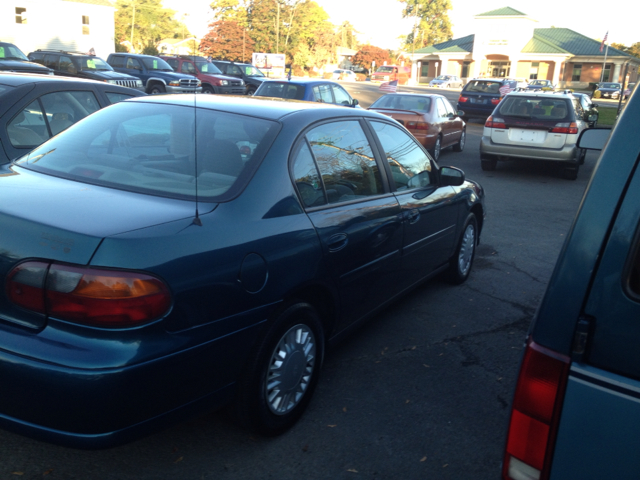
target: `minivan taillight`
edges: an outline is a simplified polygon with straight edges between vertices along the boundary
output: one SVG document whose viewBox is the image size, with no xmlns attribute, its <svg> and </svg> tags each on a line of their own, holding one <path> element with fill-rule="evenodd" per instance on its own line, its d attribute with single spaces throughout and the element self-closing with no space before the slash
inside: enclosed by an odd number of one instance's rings
<svg viewBox="0 0 640 480">
<path fill-rule="evenodd" d="M 569 123 L 558 123 L 552 128 L 551 133 L 575 134 L 578 134 L 578 128 L 577 123 L 573 122 Z"/>
<path fill-rule="evenodd" d="M 8 298 L 17 305 L 31 311 L 60 319 L 91 326 L 120 328 L 133 327 L 158 319 L 167 313 L 171 305 L 171 297 L 168 287 L 158 278 L 138 272 L 101 269 L 36 261 L 29 261 L 14 267 L 7 277 L 6 289 Z"/>
<path fill-rule="evenodd" d="M 569 358 L 539 345 L 530 339 L 527 344 L 515 392 L 503 465 L 503 480 L 535 479 L 544 480 L 548 478 L 552 456 L 570 364 Z"/>
</svg>

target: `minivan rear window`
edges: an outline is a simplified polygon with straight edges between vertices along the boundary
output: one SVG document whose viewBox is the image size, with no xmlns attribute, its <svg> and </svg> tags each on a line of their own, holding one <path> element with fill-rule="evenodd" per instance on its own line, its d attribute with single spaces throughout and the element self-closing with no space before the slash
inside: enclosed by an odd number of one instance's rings
<svg viewBox="0 0 640 480">
<path fill-rule="evenodd" d="M 509 95 L 500 103 L 499 110 L 499 114 L 503 116 L 519 117 L 530 118 L 538 120 L 549 120 L 554 122 L 567 121 L 573 121 L 572 110 L 573 106 L 567 99 L 559 98 L 543 98 L 534 96 L 530 97 Z"/>
</svg>

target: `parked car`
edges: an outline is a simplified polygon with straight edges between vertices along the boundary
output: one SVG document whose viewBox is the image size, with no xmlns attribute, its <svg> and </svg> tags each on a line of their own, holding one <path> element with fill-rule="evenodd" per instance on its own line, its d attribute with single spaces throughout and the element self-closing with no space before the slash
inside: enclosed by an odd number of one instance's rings
<svg viewBox="0 0 640 480">
<path fill-rule="evenodd" d="M 376 71 L 371 76 L 371 81 L 384 82 L 393 81 L 398 80 L 398 85 L 403 85 L 407 84 L 409 79 L 411 76 L 411 70 L 409 66 L 388 65 L 378 66 Z"/>
<path fill-rule="evenodd" d="M 72 52 L 57 50 L 39 50 L 28 53 L 28 58 L 32 61 L 50 68 L 57 75 L 79 78 L 83 78 L 101 81 L 136 89 L 143 91 L 145 90 L 141 80 L 133 76 L 117 72 L 101 58 L 96 56 L 78 52 Z"/>
<path fill-rule="evenodd" d="M 572 95 L 577 99 L 578 99 L 583 110 L 583 112 L 587 114 L 586 120 L 589 127 L 595 127 L 597 124 L 599 116 L 598 105 L 592 102 L 591 97 L 587 94 L 576 92 L 572 92 Z"/>
<path fill-rule="evenodd" d="M 512 79 L 494 78 L 481 78 L 470 80 L 464 87 L 459 97 L 456 109 L 464 111 L 464 121 L 467 122 L 470 117 L 476 117 L 487 118 L 505 95 L 517 88 L 517 81 Z"/>
<path fill-rule="evenodd" d="M 253 96 L 260 97 L 267 97 L 307 101 L 333 104 L 352 107 L 358 106 L 358 100 L 352 98 L 349 94 L 342 86 L 335 82 L 328 80 L 301 78 L 289 80 L 264 80 Z"/>
<path fill-rule="evenodd" d="M 162 55 L 159 57 L 164 60 L 177 72 L 194 76 L 200 80 L 202 85 L 202 93 L 209 94 L 230 94 L 243 95 L 245 92 L 245 85 L 243 80 L 238 78 L 224 75 L 215 65 L 204 57 L 192 56 L 170 56 Z"/>
<path fill-rule="evenodd" d="M 640 479 L 640 466 L 636 454 L 640 446 L 640 359 L 638 352 L 640 329 L 640 168 L 640 97 L 634 94 L 613 129 L 591 129 L 584 131 L 577 144 L 582 148 L 601 148 L 607 140 L 558 259 L 546 291 L 530 327 L 513 400 L 503 465 L 503 479 Z"/>
<path fill-rule="evenodd" d="M 335 80 L 353 81 L 353 82 L 357 81 L 357 77 L 354 71 L 343 69 L 337 69 L 332 72 L 332 79 Z"/>
<path fill-rule="evenodd" d="M 487 120 L 484 127 L 480 145 L 481 166 L 483 170 L 495 171 L 498 160 L 510 160 L 527 159 L 557 162 L 562 168 L 562 173 L 565 178 L 573 180 L 577 178 L 579 167 L 584 161 L 586 151 L 577 147 L 577 140 L 580 133 L 588 127 L 578 100 L 570 94 L 562 93 L 513 92 L 507 95 Z"/>
<path fill-rule="evenodd" d="M 143 95 L 140 91 L 108 83 L 44 75 L 0 73 L 0 165 L 27 154 L 34 148 L 81 119 L 102 108 L 125 99 Z"/>
<path fill-rule="evenodd" d="M 243 63 L 239 63 L 221 60 L 214 60 L 211 62 L 226 75 L 242 79 L 245 84 L 245 94 L 252 95 L 267 77 L 257 68 L 251 64 Z"/>
<path fill-rule="evenodd" d="M 53 71 L 50 69 L 36 63 L 29 61 L 28 57 L 15 45 L 7 42 L 0 42 L 0 72 L 8 72 L 31 73 L 50 75 L 53 75 Z"/>
<path fill-rule="evenodd" d="M 0 175 L 0 321 L 0 380 L 6 391 L 0 398 L 0 426 L 29 436 L 76 447 L 99 447 L 125 442 L 192 411 L 224 405 L 234 398 L 239 419 L 255 431 L 269 435 L 280 434 L 296 422 L 312 398 L 327 345 L 345 336 L 366 318 L 424 280 L 440 274 L 456 285 L 469 277 L 485 214 L 483 189 L 455 167 L 439 167 L 416 140 L 392 119 L 371 111 L 317 104 L 228 96 L 193 95 L 138 98 L 103 109 L 23 157 Z"/>
<path fill-rule="evenodd" d="M 604 83 L 599 83 L 593 95 L 596 98 L 605 98 L 618 99 L 622 91 L 622 84 L 615 82 L 602 82 Z"/>
<path fill-rule="evenodd" d="M 452 75 L 440 75 L 429 82 L 429 87 L 448 88 L 459 88 L 463 86 L 463 82 L 459 77 Z"/>
<path fill-rule="evenodd" d="M 464 147 L 466 139 L 466 124 L 461 118 L 465 112 L 454 110 L 448 100 L 443 95 L 435 95 L 404 93 L 382 95 L 368 108 L 392 118 L 404 126 L 431 154 L 434 159 L 439 160 L 441 149 L 452 146 L 454 151 L 461 152 Z"/>
<path fill-rule="evenodd" d="M 117 72 L 128 74 L 138 78 L 143 82 L 146 93 L 151 94 L 178 93 L 200 93 L 202 89 L 200 80 L 190 75 L 174 72 L 170 65 L 160 58 L 153 56 L 139 54 L 123 53 L 111 53 L 107 59 L 107 63 Z"/>
<path fill-rule="evenodd" d="M 627 86 L 627 87 L 624 92 L 624 99 L 628 99 L 628 98 L 634 90 L 636 83 L 629 83 Z"/>
<path fill-rule="evenodd" d="M 531 91 L 553 90 L 555 87 L 550 80 L 542 79 L 534 79 L 536 80 L 531 80 L 526 88 Z"/>
</svg>

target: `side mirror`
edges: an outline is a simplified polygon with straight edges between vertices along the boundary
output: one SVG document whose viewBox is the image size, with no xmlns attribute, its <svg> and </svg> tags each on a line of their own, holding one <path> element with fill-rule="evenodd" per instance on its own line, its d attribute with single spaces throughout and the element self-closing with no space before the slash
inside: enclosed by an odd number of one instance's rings
<svg viewBox="0 0 640 480">
<path fill-rule="evenodd" d="M 358 105 L 359 105 L 359 101 L 356 99 L 352 99 L 352 106 L 354 106 L 354 107 Z"/>
<path fill-rule="evenodd" d="M 465 176 L 463 171 L 455 167 L 447 167 L 445 166 L 440 168 L 440 184 L 443 186 L 457 186 L 462 185 L 465 179 Z"/>
<path fill-rule="evenodd" d="M 611 133 L 611 128 L 590 128 L 583 131 L 578 138 L 577 145 L 579 148 L 591 150 L 602 150 L 606 144 Z"/>
<path fill-rule="evenodd" d="M 598 108 L 598 104 L 592 103 L 591 108 Z"/>
</svg>

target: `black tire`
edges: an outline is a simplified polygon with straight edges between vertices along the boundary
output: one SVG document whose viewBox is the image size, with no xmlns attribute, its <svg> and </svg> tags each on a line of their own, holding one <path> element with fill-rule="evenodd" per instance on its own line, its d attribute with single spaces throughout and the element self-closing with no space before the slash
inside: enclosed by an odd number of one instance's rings
<svg viewBox="0 0 640 480">
<path fill-rule="evenodd" d="M 439 134 L 437 138 L 436 137 L 436 142 L 434 146 L 429 152 L 434 160 L 438 161 L 441 151 L 441 138 Z"/>
<path fill-rule="evenodd" d="M 562 176 L 564 179 L 571 180 L 576 180 L 578 176 L 579 166 L 575 165 L 577 166 L 571 167 L 564 167 L 562 171 Z"/>
<path fill-rule="evenodd" d="M 454 254 L 449 261 L 449 267 L 445 273 L 445 277 L 446 281 L 454 285 L 458 285 L 466 281 L 470 274 L 472 267 L 478 241 L 478 225 L 477 220 L 474 214 L 470 213 L 466 220 Z"/>
<path fill-rule="evenodd" d="M 585 161 L 587 150 L 585 149 L 581 149 L 578 159 L 578 161 L 579 165 L 583 165 Z"/>
<path fill-rule="evenodd" d="M 251 96 L 256 92 L 257 88 L 255 86 L 251 86 L 247 88 L 247 93 L 245 93 L 249 96 Z"/>
<path fill-rule="evenodd" d="M 149 93 L 150 95 L 163 94 L 167 91 L 164 85 L 160 84 L 155 84 L 149 89 Z"/>
<path fill-rule="evenodd" d="M 469 117 L 467 116 L 463 116 L 461 117 L 464 122 L 467 123 L 469 122 Z"/>
<path fill-rule="evenodd" d="M 205 94 L 214 94 L 216 93 L 213 87 L 209 85 L 204 85 L 202 88 L 202 93 Z"/>
<path fill-rule="evenodd" d="M 466 140 L 466 129 L 463 128 L 461 136 L 458 142 L 459 143 L 454 144 L 453 149 L 456 152 L 461 152 L 463 151 Z"/>
<path fill-rule="evenodd" d="M 497 160 L 493 159 L 483 158 L 481 158 L 481 167 L 483 171 L 495 171 L 497 166 Z"/>
<path fill-rule="evenodd" d="M 294 425 L 306 408 L 310 401 L 317 384 L 324 354 L 324 333 L 322 323 L 315 309 L 307 303 L 300 302 L 288 305 L 277 314 L 251 355 L 238 386 L 236 405 L 236 414 L 241 424 L 253 431 L 268 436 L 279 435 Z"/>
</svg>

